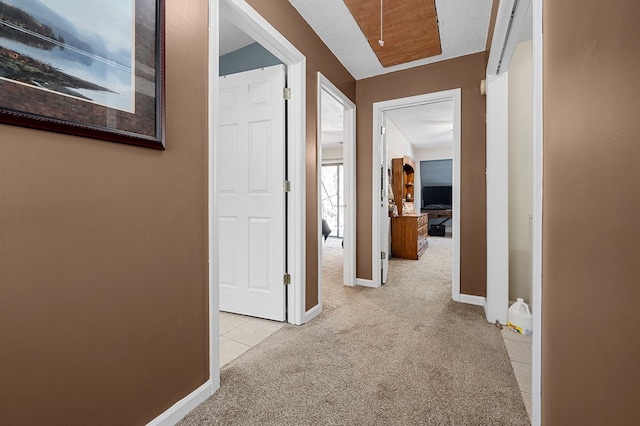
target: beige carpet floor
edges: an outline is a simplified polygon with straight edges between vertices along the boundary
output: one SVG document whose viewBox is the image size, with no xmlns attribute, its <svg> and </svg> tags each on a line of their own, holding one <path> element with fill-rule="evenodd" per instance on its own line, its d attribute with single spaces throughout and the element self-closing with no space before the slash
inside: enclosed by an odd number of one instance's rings
<svg viewBox="0 0 640 426">
<path fill-rule="evenodd" d="M 221 369 L 221 388 L 182 421 L 181 425 L 529 425 L 529 419 L 499 330 L 484 319 L 482 308 L 453 302 L 451 298 L 451 239 L 430 238 L 430 247 L 420 261 L 391 259 L 388 283 L 379 289 L 342 287 L 341 247 L 329 239 L 323 252 L 324 309 L 322 314 L 305 326 L 286 326 Z"/>
</svg>

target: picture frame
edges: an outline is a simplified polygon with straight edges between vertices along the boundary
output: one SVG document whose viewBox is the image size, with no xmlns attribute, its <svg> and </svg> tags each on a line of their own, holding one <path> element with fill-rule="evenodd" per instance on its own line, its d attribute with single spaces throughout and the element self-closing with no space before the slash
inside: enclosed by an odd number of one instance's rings
<svg viewBox="0 0 640 426">
<path fill-rule="evenodd" d="M 164 58 L 164 22 L 165 0 L 113 0 L 106 2 L 99 0 L 0 0 L 0 123 L 68 134 L 158 149 L 165 149 Z"/>
</svg>

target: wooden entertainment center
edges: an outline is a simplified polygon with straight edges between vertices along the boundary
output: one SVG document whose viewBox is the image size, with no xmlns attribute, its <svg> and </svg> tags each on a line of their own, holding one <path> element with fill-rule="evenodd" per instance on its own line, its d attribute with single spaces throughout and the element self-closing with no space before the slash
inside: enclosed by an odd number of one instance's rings
<svg viewBox="0 0 640 426">
<path fill-rule="evenodd" d="M 415 196 L 415 162 L 412 158 L 406 156 L 392 159 L 392 186 L 394 197 L 394 201 L 398 211 L 398 216 L 392 217 L 391 232 L 391 246 L 392 256 L 402 258 L 418 260 L 428 247 L 428 213 L 416 213 L 414 202 Z"/>
</svg>

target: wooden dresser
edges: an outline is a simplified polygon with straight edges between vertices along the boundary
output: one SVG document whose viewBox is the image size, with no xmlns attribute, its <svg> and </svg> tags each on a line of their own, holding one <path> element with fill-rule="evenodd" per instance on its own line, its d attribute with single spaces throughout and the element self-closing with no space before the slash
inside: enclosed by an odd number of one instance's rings
<svg viewBox="0 0 640 426">
<path fill-rule="evenodd" d="M 392 256 L 400 258 L 413 259 L 418 260 L 428 247 L 427 231 L 428 232 L 428 213 L 422 213 L 420 214 L 414 214 L 398 216 L 392 218 L 392 229 L 391 233 L 392 237 Z"/>
</svg>

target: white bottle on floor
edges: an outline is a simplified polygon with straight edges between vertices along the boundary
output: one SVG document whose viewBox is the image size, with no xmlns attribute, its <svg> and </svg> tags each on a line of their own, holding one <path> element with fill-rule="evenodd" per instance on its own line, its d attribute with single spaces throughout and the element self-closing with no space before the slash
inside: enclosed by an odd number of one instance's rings
<svg viewBox="0 0 640 426">
<path fill-rule="evenodd" d="M 512 304 L 508 311 L 508 320 L 507 324 L 508 328 L 520 334 L 527 335 L 532 333 L 532 315 L 527 304 L 526 304 L 522 298 L 517 298 L 516 302 Z"/>
</svg>

